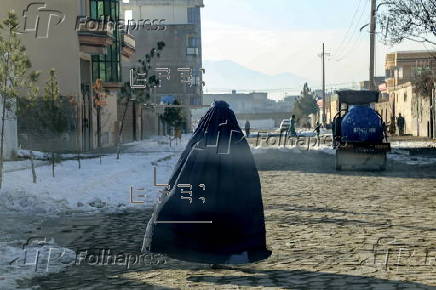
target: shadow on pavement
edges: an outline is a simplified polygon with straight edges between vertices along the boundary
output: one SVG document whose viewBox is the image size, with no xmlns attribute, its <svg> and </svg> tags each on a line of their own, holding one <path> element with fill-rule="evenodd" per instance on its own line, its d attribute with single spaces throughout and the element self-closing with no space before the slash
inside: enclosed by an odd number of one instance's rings
<svg viewBox="0 0 436 290">
<path fill-rule="evenodd" d="M 158 286 L 146 280 L 151 273 L 151 279 L 163 271 L 188 271 L 187 276 L 183 275 L 177 283 L 182 288 L 190 282 L 198 282 L 211 283 L 207 287 L 197 288 L 202 289 L 224 288 L 229 286 L 264 287 L 278 287 L 286 289 L 406 289 L 436 289 L 436 287 L 428 286 L 418 283 L 387 280 L 364 276 L 358 276 L 299 270 L 265 270 L 249 269 L 249 265 L 238 267 L 224 267 L 225 273 L 221 269 L 213 270 L 207 265 L 188 263 L 170 259 L 167 264 L 159 265 L 142 265 L 128 270 L 123 266 L 91 265 L 87 264 L 70 266 L 62 272 L 21 281 L 20 286 L 24 288 L 37 287 L 41 289 L 169 289 L 176 288 Z M 114 252 L 123 253 L 139 253 L 145 229 L 146 223 L 150 217 L 150 210 L 131 210 L 125 213 L 100 215 L 93 217 L 92 226 L 84 230 L 80 238 L 70 241 L 64 239 L 63 246 L 76 250 L 81 249 L 110 249 Z M 311 220 L 303 219 L 295 222 L 300 223 L 338 222 L 338 220 Z M 139 275 L 138 279 L 122 276 L 127 273 Z M 76 221 L 71 220 L 71 226 L 81 222 L 81 218 Z M 161 284 L 167 284 L 166 280 L 162 277 Z M 66 229 L 59 228 L 59 233 Z M 354 221 L 340 221 L 344 222 L 356 222 Z M 200 271 L 206 271 L 202 275 Z"/>
<path fill-rule="evenodd" d="M 233 285 L 243 287 L 247 286 L 274 287 L 278 287 L 286 289 L 410 289 L 436 289 L 435 287 L 413 282 L 394 281 L 363 276 L 358 276 L 320 272 L 314 272 L 299 270 L 256 270 L 234 269 L 254 276 L 235 275 L 213 276 L 191 276 L 186 280 L 194 282 L 205 282 L 217 284 L 221 286 L 228 285 Z"/>
</svg>

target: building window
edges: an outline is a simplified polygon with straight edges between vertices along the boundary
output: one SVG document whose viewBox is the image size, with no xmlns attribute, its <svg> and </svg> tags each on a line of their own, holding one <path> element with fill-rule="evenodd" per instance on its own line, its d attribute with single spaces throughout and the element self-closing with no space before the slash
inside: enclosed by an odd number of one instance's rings
<svg viewBox="0 0 436 290">
<path fill-rule="evenodd" d="M 86 0 L 80 0 L 80 15 L 85 16 L 83 15 L 87 15 L 86 10 Z"/>
<path fill-rule="evenodd" d="M 408 92 L 404 93 L 404 102 L 408 101 L 407 100 L 407 93 Z"/>
<path fill-rule="evenodd" d="M 129 22 L 130 21 L 133 19 L 133 11 L 131 10 L 126 10 L 124 16 L 124 20 L 127 25 Z"/>
<path fill-rule="evenodd" d="M 197 96 L 191 96 L 190 99 L 190 105 L 195 105 L 193 106 L 201 105 L 201 98 Z"/>
<path fill-rule="evenodd" d="M 187 46 L 191 48 L 199 48 L 200 46 L 200 38 L 198 37 L 189 36 L 188 39 L 188 44 Z"/>
<path fill-rule="evenodd" d="M 104 82 L 121 82 L 121 72 L 120 61 L 121 43 L 122 35 L 116 24 L 112 32 L 113 44 L 107 48 L 107 53 L 104 55 L 92 55 L 92 61 L 93 81 L 100 79 Z M 118 0 L 91 0 L 90 3 L 91 18 L 100 21 L 107 20 L 116 21 L 120 20 L 119 15 L 120 10 Z"/>
<path fill-rule="evenodd" d="M 192 7 L 194 8 L 189 8 L 187 9 L 188 17 L 188 24 L 200 24 L 200 8 L 198 7 Z"/>
</svg>

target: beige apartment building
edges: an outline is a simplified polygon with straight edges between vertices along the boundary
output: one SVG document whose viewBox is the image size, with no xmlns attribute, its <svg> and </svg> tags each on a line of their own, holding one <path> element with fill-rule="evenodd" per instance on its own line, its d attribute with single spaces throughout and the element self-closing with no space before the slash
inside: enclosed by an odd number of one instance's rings
<svg viewBox="0 0 436 290">
<path fill-rule="evenodd" d="M 154 69 L 159 69 L 159 72 L 155 71 L 162 83 L 155 91 L 149 103 L 159 104 L 165 98 L 177 99 L 180 104 L 188 106 L 197 106 L 202 104 L 203 84 L 202 53 L 201 10 L 204 6 L 203 0 L 124 0 L 121 5 L 121 14 L 126 21 L 131 21 L 133 27 L 143 24 L 149 28 L 151 23 L 151 29 L 133 29 L 132 34 L 136 40 L 136 53 L 132 62 L 135 63 L 151 50 L 159 41 L 163 41 L 166 45 L 159 58 L 154 60 Z M 165 111 L 162 107 L 154 110 L 146 110 L 140 112 L 144 119 L 144 135 L 151 135 L 164 134 L 168 129 L 165 123 L 160 120 L 159 116 Z M 186 126 L 185 131 L 191 131 L 192 116 L 191 109 L 185 108 L 184 113 Z M 123 66 L 123 75 L 128 76 L 132 65 L 126 62 Z"/>
<path fill-rule="evenodd" d="M 42 92 L 48 77 L 49 69 L 55 69 L 56 75 L 62 96 L 69 97 L 72 101 L 75 123 L 69 132 L 55 139 L 51 139 L 46 136 L 35 136 L 31 130 L 21 129 L 18 133 L 18 144 L 25 149 L 39 149 L 65 151 L 87 151 L 100 147 L 110 146 L 116 144 L 118 127 L 117 98 L 119 90 L 122 85 L 121 72 L 121 63 L 129 59 L 135 52 L 135 42 L 133 38 L 113 26 L 105 25 L 103 19 L 117 21 L 120 13 L 119 0 L 84 0 L 70 1 L 48 0 L 41 2 L 31 2 L 23 0 L 2 0 L 2 8 L 0 12 L 0 18 L 4 18 L 9 10 L 15 10 L 20 20 L 20 26 L 22 30 L 21 38 L 32 63 L 32 70 L 36 70 L 41 72 L 39 83 Z M 107 96 L 102 104 L 96 102 L 94 87 L 97 80 L 101 80 L 103 85 L 102 90 Z"/>
<path fill-rule="evenodd" d="M 385 85 L 386 94 L 376 106 L 376 109 L 387 123 L 390 123 L 397 119 L 400 114 L 405 118 L 405 134 L 423 137 L 435 137 L 435 126 L 434 101 L 434 96 L 422 96 L 417 93 L 415 85 L 422 71 L 429 70 L 436 74 L 436 66 L 435 51 L 400 51 L 387 54 L 385 63 L 386 77 L 386 87 Z"/>
</svg>

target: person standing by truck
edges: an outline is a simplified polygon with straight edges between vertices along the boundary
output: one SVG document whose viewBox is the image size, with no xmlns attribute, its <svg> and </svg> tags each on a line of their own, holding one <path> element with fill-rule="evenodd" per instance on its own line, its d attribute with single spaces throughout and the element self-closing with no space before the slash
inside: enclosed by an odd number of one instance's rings
<svg viewBox="0 0 436 290">
<path fill-rule="evenodd" d="M 249 120 L 246 120 L 245 125 L 246 138 L 247 137 L 249 137 L 250 133 L 250 124 Z"/>
<path fill-rule="evenodd" d="M 403 117 L 400 112 L 398 119 L 397 117 L 397 124 L 399 131 L 399 136 L 403 136 L 404 134 L 405 125 L 405 121 L 404 117 Z"/>
</svg>

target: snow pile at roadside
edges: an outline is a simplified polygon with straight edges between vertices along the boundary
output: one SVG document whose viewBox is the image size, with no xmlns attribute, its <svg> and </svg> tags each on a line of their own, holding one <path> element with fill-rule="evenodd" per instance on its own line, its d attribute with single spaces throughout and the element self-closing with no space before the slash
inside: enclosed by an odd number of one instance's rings
<svg viewBox="0 0 436 290">
<path fill-rule="evenodd" d="M 394 154 L 390 153 L 392 154 L 388 154 L 388 159 L 396 161 L 405 163 L 411 165 L 425 165 L 432 164 L 436 163 L 436 158 L 425 157 L 415 156 L 410 156 L 407 154 L 397 154 L 399 153 Z"/>
<path fill-rule="evenodd" d="M 40 160 L 51 160 L 52 158 L 52 152 L 50 152 L 32 151 L 32 155 L 30 150 L 27 150 L 21 149 L 17 151 L 17 156 L 23 158 L 30 158 L 31 156 L 35 159 Z M 60 154 L 56 153 L 56 158 L 59 159 L 65 160 L 72 159 L 77 159 L 78 155 L 76 152 L 76 154 L 66 153 L 62 153 Z M 95 158 L 100 156 L 102 154 L 92 153 L 80 153 L 81 158 Z"/>
<path fill-rule="evenodd" d="M 161 187 L 154 187 L 154 167 L 157 167 L 157 182 L 162 184 L 167 182 L 180 153 L 186 145 L 190 135 L 184 135 L 182 141 L 176 146 L 169 146 L 169 144 L 161 144 L 165 137 L 159 137 L 135 143 L 128 153 L 122 153 L 118 161 L 115 154 L 103 156 L 100 163 L 100 158 L 81 160 L 81 169 L 77 160 L 70 160 L 56 163 L 55 170 L 55 178 L 52 177 L 52 168 L 50 164 L 42 163 L 36 168 L 37 184 L 32 183 L 32 174 L 30 168 L 30 160 L 18 161 L 17 165 L 6 165 L 13 170 L 5 171 L 3 187 L 0 192 L 0 210 L 9 210 L 22 212 L 28 214 L 56 214 L 73 211 L 115 211 L 122 210 L 128 207 L 150 207 L 154 204 Z"/>
<path fill-rule="evenodd" d="M 262 145 L 256 146 L 250 145 L 250 148 L 253 154 L 262 154 L 267 153 L 274 150 L 284 152 L 296 153 L 298 154 L 304 152 L 311 152 L 309 151 L 322 152 L 328 154 L 335 154 L 335 152 L 332 146 L 325 144 L 317 145 L 308 147 L 307 144 L 305 145 L 296 145 L 290 146 L 292 145 L 280 146 L 260 146 Z"/>
<path fill-rule="evenodd" d="M 391 141 L 392 152 L 388 154 L 388 158 L 392 160 L 405 163 L 411 165 L 425 165 L 432 164 L 436 163 L 436 157 L 427 156 L 411 155 L 409 149 L 418 149 L 436 148 L 436 143 L 431 141 Z"/>
<path fill-rule="evenodd" d="M 74 251 L 57 246 L 53 241 L 40 241 L 36 242 L 32 241 L 28 244 L 20 248 L 1 243 L 0 244 L 0 289 L 14 289 L 18 288 L 16 280 L 46 275 L 50 273 L 58 272 L 75 262 L 76 257 Z"/>
<path fill-rule="evenodd" d="M 401 149 L 420 148 L 436 148 L 436 142 L 428 141 L 392 141 L 390 142 L 392 148 Z"/>
<path fill-rule="evenodd" d="M 29 168 L 31 168 L 31 166 L 30 161 L 24 160 L 22 161 L 8 161 L 4 162 L 4 170 L 5 172 L 9 172 L 21 170 Z M 34 160 L 34 166 L 37 167 L 45 165 L 49 164 L 48 163 L 47 161 L 38 160 Z"/>
<path fill-rule="evenodd" d="M 148 153 L 157 152 L 179 152 L 184 150 L 188 141 L 192 136 L 192 134 L 182 134 L 181 140 L 168 137 L 169 136 L 155 136 L 143 141 L 133 142 L 124 145 L 127 147 L 123 152 L 150 152 Z"/>
</svg>

